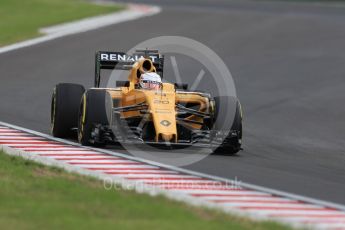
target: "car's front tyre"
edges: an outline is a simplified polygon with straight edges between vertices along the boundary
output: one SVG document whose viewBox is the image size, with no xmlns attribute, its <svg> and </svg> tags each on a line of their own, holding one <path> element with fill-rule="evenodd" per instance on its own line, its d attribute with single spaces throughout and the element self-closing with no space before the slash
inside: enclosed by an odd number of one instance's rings
<svg viewBox="0 0 345 230">
<path fill-rule="evenodd" d="M 106 90 L 92 89 L 86 91 L 82 97 L 79 109 L 78 133 L 78 140 L 80 144 L 88 146 L 91 145 L 99 145 L 104 144 L 101 142 L 95 142 L 94 138 L 92 134 L 96 125 L 108 126 L 108 119 L 106 114 L 106 110 L 105 99 L 107 94 Z"/>
<path fill-rule="evenodd" d="M 237 154 L 241 150 L 242 140 L 242 109 L 239 101 L 237 98 L 224 96 L 225 97 L 216 97 L 214 98 L 216 110 L 215 113 L 215 129 L 221 134 L 220 138 L 222 143 L 216 147 L 212 152 L 216 154 L 233 155 Z"/>
</svg>

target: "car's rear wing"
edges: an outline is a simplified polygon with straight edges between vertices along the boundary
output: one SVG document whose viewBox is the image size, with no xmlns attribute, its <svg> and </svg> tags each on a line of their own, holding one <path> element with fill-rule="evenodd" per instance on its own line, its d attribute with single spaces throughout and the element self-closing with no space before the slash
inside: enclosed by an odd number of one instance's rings
<svg viewBox="0 0 345 230">
<path fill-rule="evenodd" d="M 158 74 L 163 78 L 163 74 L 164 56 L 159 54 L 158 50 L 136 50 L 136 52 L 131 55 L 129 55 L 123 52 L 118 52 L 100 51 L 96 52 L 95 59 L 95 78 L 94 87 L 100 87 L 101 71 L 103 69 L 108 69 L 129 70 L 133 67 L 131 66 L 142 57 L 146 58 L 150 58 L 152 62 L 155 67 Z"/>
</svg>

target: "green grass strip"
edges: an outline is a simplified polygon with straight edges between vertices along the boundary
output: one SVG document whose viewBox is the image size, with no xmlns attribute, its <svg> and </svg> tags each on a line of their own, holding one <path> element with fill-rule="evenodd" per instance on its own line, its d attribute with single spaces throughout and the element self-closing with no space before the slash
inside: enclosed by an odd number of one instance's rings
<svg viewBox="0 0 345 230">
<path fill-rule="evenodd" d="M 0 151 L 0 229 L 93 229 L 131 229 L 135 230 L 140 229 L 144 230 L 163 229 L 169 230 L 192 229 L 204 230 L 209 229 L 239 230 L 246 229 L 288 229 L 290 228 L 271 222 L 256 222 L 243 218 L 231 216 L 211 209 L 192 207 L 182 203 L 169 200 L 161 196 L 153 197 L 143 194 L 138 194 L 132 191 L 124 190 L 105 190 L 101 181 L 91 178 L 66 172 L 60 169 L 46 166 L 16 157 L 8 156 Z"/>
<path fill-rule="evenodd" d="M 123 9 L 123 6 L 115 5 L 99 5 L 93 4 L 84 0 L 0 0 L 0 46 L 1 46 L 39 36 L 39 30 L 40 28 L 71 21 L 87 17 L 105 14 L 117 11 Z"/>
</svg>

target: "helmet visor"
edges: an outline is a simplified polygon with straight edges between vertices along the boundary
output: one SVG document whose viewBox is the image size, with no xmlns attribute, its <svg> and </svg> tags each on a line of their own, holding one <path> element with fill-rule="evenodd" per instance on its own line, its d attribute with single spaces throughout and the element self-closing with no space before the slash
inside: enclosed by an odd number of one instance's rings
<svg viewBox="0 0 345 230">
<path fill-rule="evenodd" d="M 156 81 L 145 80 L 141 80 L 140 83 L 141 88 L 146 89 L 154 90 L 158 90 L 161 89 L 161 83 Z"/>
</svg>

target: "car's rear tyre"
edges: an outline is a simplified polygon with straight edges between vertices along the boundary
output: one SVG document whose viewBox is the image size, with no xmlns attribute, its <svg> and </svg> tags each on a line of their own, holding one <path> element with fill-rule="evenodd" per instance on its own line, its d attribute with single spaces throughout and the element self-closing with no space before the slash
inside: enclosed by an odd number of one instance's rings
<svg viewBox="0 0 345 230">
<path fill-rule="evenodd" d="M 100 125 L 107 126 L 108 124 L 108 119 L 106 113 L 106 108 L 105 99 L 107 94 L 106 90 L 90 89 L 83 95 L 80 105 L 79 110 L 78 134 L 78 140 L 80 144 L 88 146 L 89 145 L 95 145 L 99 146 L 104 144 L 101 142 L 96 142 L 93 140 L 92 133 L 96 125 Z"/>
<path fill-rule="evenodd" d="M 222 137 L 222 143 L 213 150 L 213 153 L 218 154 L 230 155 L 234 155 L 238 153 L 241 149 L 242 141 L 242 111 L 240 103 L 237 98 L 224 96 L 222 97 L 216 97 L 214 98 L 216 110 L 215 108 L 215 123 L 214 128 L 218 131 L 228 133 L 226 136 Z"/>
<path fill-rule="evenodd" d="M 58 137 L 63 138 L 72 136 L 73 134 L 72 128 L 78 127 L 78 112 L 79 108 L 80 100 L 85 90 L 82 85 L 67 83 L 62 83 L 55 86 L 52 96 L 51 103 L 51 133 L 54 137 Z"/>
</svg>

